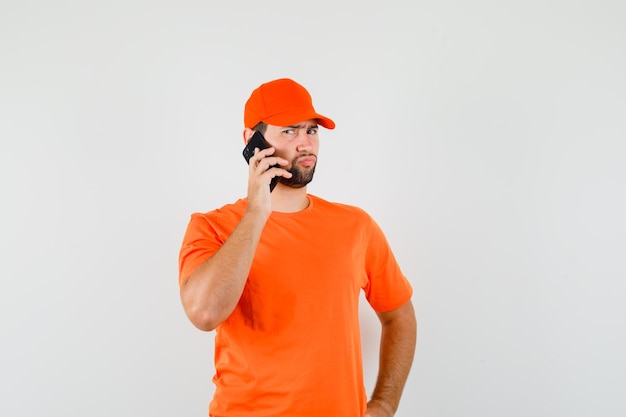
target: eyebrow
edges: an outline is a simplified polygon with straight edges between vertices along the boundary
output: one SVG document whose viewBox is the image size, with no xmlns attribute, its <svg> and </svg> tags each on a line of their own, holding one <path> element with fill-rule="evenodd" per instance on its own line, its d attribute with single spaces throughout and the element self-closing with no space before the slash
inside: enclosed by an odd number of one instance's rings
<svg viewBox="0 0 626 417">
<path fill-rule="evenodd" d="M 309 128 L 318 128 L 318 124 L 304 125 L 306 124 L 299 124 L 295 125 L 287 126 L 288 128 L 297 129 L 301 129 L 306 127 Z"/>
</svg>

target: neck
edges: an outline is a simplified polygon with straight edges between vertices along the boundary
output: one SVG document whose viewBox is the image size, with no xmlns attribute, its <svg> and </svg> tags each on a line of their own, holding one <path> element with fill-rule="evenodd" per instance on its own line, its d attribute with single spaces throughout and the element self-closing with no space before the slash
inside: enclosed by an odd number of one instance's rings
<svg viewBox="0 0 626 417">
<path fill-rule="evenodd" d="M 279 183 L 275 188 L 271 194 L 273 211 L 288 213 L 300 211 L 308 207 L 309 203 L 307 195 L 307 187 L 297 188 L 292 188 Z"/>
</svg>

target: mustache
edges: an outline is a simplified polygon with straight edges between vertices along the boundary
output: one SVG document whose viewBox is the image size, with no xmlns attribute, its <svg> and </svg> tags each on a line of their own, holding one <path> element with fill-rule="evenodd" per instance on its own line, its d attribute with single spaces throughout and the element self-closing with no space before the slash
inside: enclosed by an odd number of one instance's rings
<svg viewBox="0 0 626 417">
<path fill-rule="evenodd" d="M 313 153 L 309 152 L 305 152 L 305 153 L 298 154 L 294 159 L 294 161 L 296 161 L 302 158 L 307 157 L 315 157 L 316 161 L 317 159 L 317 155 Z"/>
</svg>

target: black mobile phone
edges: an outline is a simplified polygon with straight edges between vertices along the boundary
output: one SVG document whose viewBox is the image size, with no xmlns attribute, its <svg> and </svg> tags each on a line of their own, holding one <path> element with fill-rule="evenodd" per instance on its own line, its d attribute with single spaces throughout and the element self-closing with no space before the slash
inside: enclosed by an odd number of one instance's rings
<svg viewBox="0 0 626 417">
<path fill-rule="evenodd" d="M 254 154 L 255 148 L 259 148 L 259 150 L 265 149 L 271 147 L 265 140 L 263 136 L 259 131 L 255 131 L 254 135 L 246 145 L 243 151 L 243 156 L 248 164 L 250 159 Z M 274 189 L 279 180 L 280 176 L 276 176 L 271 180 L 270 187 L 270 193 Z M 277 167 L 280 165 L 274 165 L 269 168 Z"/>
</svg>

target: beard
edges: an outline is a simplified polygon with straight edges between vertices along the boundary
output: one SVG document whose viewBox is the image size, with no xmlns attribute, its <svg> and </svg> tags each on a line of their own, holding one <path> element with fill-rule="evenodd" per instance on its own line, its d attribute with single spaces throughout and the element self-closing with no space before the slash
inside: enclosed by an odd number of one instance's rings
<svg viewBox="0 0 626 417">
<path fill-rule="evenodd" d="M 312 167 L 306 168 L 299 167 L 296 163 L 297 159 L 307 155 L 300 155 L 292 160 L 291 167 L 287 170 L 293 174 L 291 178 L 280 177 L 279 182 L 284 185 L 294 188 L 301 188 L 305 186 L 312 181 L 316 167 L 316 163 Z"/>
</svg>

